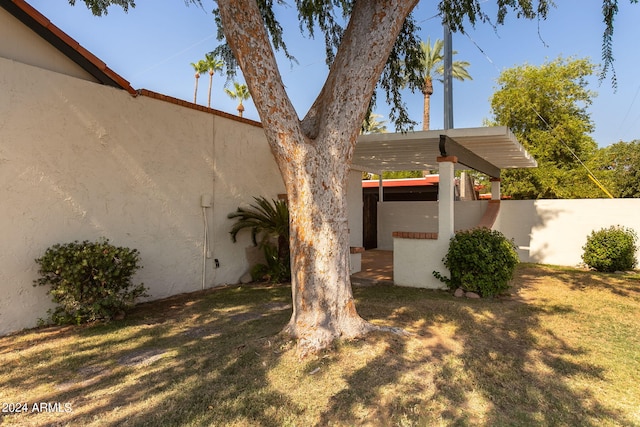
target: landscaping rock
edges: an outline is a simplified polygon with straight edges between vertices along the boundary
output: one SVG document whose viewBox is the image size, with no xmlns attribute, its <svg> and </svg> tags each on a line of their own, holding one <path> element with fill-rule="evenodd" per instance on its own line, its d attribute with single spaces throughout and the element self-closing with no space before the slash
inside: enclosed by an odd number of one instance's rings
<svg viewBox="0 0 640 427">
<path fill-rule="evenodd" d="M 461 288 L 459 288 L 454 292 L 454 296 L 457 297 L 463 297 L 465 294 L 464 290 Z"/>
<path fill-rule="evenodd" d="M 245 284 L 252 282 L 252 278 L 250 272 L 246 272 L 240 279 L 240 283 Z"/>
<path fill-rule="evenodd" d="M 467 298 L 478 299 L 480 298 L 480 295 L 474 292 L 466 292 L 465 295 Z"/>
</svg>

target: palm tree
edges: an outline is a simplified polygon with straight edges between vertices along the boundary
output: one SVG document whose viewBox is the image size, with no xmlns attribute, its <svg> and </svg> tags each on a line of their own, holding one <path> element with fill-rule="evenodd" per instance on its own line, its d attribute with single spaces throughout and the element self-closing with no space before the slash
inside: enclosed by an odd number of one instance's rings
<svg viewBox="0 0 640 427">
<path fill-rule="evenodd" d="M 223 69 L 224 62 L 211 54 L 211 52 L 205 55 L 205 61 L 209 75 L 208 101 L 207 107 L 211 109 L 211 101 L 212 81 L 215 71 L 219 71 Z"/>
<path fill-rule="evenodd" d="M 195 81 L 194 94 L 194 98 L 193 102 L 196 103 L 197 98 L 198 82 L 199 79 L 201 74 L 207 71 L 207 65 L 205 61 L 203 60 L 199 60 L 199 61 L 195 63 L 190 63 L 193 68 L 195 72 Z"/>
<path fill-rule="evenodd" d="M 361 134 L 383 133 L 387 132 L 386 120 L 379 120 L 383 116 L 378 114 L 372 113 L 363 123 L 361 130 Z"/>
<path fill-rule="evenodd" d="M 263 248 L 268 245 L 269 239 L 273 238 L 277 238 L 277 257 L 279 262 L 285 264 L 289 262 L 289 214 L 287 202 L 284 200 L 275 200 L 269 201 L 264 197 L 254 197 L 256 204 L 251 204 L 249 208 L 238 207 L 236 211 L 228 214 L 228 218 L 238 220 L 232 227 L 230 232 L 232 240 L 235 244 L 238 232 L 246 228 L 251 230 L 251 237 L 254 245 L 258 245 L 257 236 L 262 233 L 260 244 Z"/>
<path fill-rule="evenodd" d="M 444 42 L 438 38 L 432 46 L 429 38 L 426 43 L 421 42 L 421 46 L 424 56 L 421 62 L 421 71 L 424 81 L 422 89 L 424 97 L 423 124 L 423 130 L 429 130 L 430 124 L 430 97 L 433 93 L 433 75 L 444 76 L 444 58 L 443 54 Z M 452 66 L 452 77 L 462 81 L 466 79 L 472 79 L 466 68 L 471 64 L 465 61 L 453 61 Z M 454 50 L 452 54 L 458 54 Z"/>
<path fill-rule="evenodd" d="M 237 106 L 238 114 L 241 118 L 244 111 L 243 100 L 249 99 L 251 95 L 246 84 L 242 84 L 234 81 L 234 91 L 227 88 L 224 89 L 226 94 L 233 99 L 239 99 L 239 105 Z"/>
</svg>

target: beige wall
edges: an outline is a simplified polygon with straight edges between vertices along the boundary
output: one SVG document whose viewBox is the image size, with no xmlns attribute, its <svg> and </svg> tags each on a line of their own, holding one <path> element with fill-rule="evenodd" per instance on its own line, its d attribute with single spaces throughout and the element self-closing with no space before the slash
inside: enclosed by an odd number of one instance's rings
<svg viewBox="0 0 640 427">
<path fill-rule="evenodd" d="M 203 194 L 212 195 L 213 207 L 206 210 L 209 225 L 211 259 L 206 261 L 206 286 L 236 282 L 248 268 L 246 250 L 251 247 L 248 236 L 242 236 L 236 245 L 231 242 L 228 231 L 232 221 L 225 217 L 239 205 L 251 202 L 253 196 L 263 195 L 271 198 L 284 191 L 283 184 L 261 128 L 207 113 L 144 97 L 135 98 L 123 91 L 0 58 L 0 170 L 0 232 L 3 242 L 0 248 L 0 334 L 35 325 L 51 305 L 44 289 L 31 286 L 38 272 L 34 260 L 55 243 L 107 237 L 115 244 L 137 248 L 141 254 L 143 268 L 135 278 L 147 284 L 153 299 L 202 288 L 202 271 L 204 222 L 200 200 Z M 219 259 L 220 268 L 213 269 L 213 258 Z"/>
<path fill-rule="evenodd" d="M 573 266 L 581 263 L 582 248 L 592 231 L 616 225 L 620 225 L 631 228 L 640 234 L 640 199 L 582 199 L 574 200 L 503 201 L 494 227 L 514 240 L 519 249 L 519 254 L 522 261 L 549 264 Z"/>
<path fill-rule="evenodd" d="M 362 172 L 358 170 L 352 170 L 349 175 L 347 192 L 348 218 L 350 238 L 350 246 L 355 247 L 361 247 L 363 244 L 363 204 L 362 181 Z M 361 271 L 361 253 L 350 254 L 350 272 L 353 273 Z"/>
<path fill-rule="evenodd" d="M 0 53 L 0 58 L 6 58 L 30 65 L 91 81 L 97 81 L 96 79 L 50 44 L 7 12 L 4 8 L 0 8 Z"/>
<path fill-rule="evenodd" d="M 384 250 L 393 250 L 394 245 L 392 234 L 395 231 L 425 232 L 438 233 L 438 202 L 426 201 L 422 202 L 378 202 L 378 248 Z M 488 201 L 459 201 L 454 204 L 455 219 L 454 226 L 456 230 L 472 228 L 478 224 L 487 206 Z"/>
<path fill-rule="evenodd" d="M 640 199 L 589 199 L 585 200 L 548 200 L 502 201 L 494 228 L 516 243 L 521 261 L 556 265 L 575 266 L 581 264 L 582 248 L 592 231 L 616 225 L 632 228 L 640 235 Z M 384 202 L 379 204 L 379 225 L 378 245 L 380 249 L 394 250 L 394 280 L 401 285 L 437 288 L 443 285 L 432 276 L 432 270 L 447 273 L 440 261 L 448 251 L 448 244 L 433 240 L 390 238 L 392 231 L 438 232 L 437 202 Z M 487 205 L 486 201 L 455 202 L 455 229 L 468 229 L 478 224 Z"/>
</svg>

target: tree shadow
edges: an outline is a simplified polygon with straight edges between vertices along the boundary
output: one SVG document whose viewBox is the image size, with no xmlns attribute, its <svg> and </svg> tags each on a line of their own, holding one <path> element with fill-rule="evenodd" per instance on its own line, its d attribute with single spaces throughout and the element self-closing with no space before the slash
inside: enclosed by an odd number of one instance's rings
<svg viewBox="0 0 640 427">
<path fill-rule="evenodd" d="M 139 307 L 125 321 L 75 328 L 46 329 L 23 339 L 14 339 L 0 356 L 9 362 L 0 368 L 2 378 L 9 369 L 14 374 L 3 386 L 10 390 L 33 390 L 39 402 L 71 402 L 73 413 L 4 415 L 8 424 L 41 425 L 245 425 L 257 426 L 303 425 L 598 425 L 603 418 L 620 425 L 634 424 L 625 414 L 603 403 L 593 388 L 572 386 L 571 381 L 606 382 L 605 368 L 586 361 L 590 349 L 567 341 L 543 321 L 550 316 L 572 315 L 573 309 L 569 303 L 537 302 L 521 295 L 539 278 L 524 269 L 515 280 L 521 287 L 508 298 L 475 300 L 455 298 L 446 292 L 384 286 L 354 288 L 359 313 L 376 325 L 403 328 L 408 335 L 379 331 L 357 340 L 337 342 L 335 348 L 296 364 L 291 363 L 294 351 L 289 342 L 276 336 L 290 318 L 291 300 L 289 287 L 241 287 L 224 290 L 224 299 L 216 292 L 177 297 Z M 21 396 L 5 396 L 0 391 L 0 398 L 21 400 Z"/>
<path fill-rule="evenodd" d="M 291 313 L 290 292 L 286 287 L 264 287 L 251 290 L 244 286 L 225 296 L 225 302 L 216 303 L 216 293 L 176 297 L 154 303 L 151 311 L 148 304 L 138 308 L 124 321 L 62 329 L 49 344 L 39 339 L 37 349 L 27 340 L 22 344 L 11 346 L 13 352 L 22 354 L 19 366 L 26 368 L 23 375 L 17 371 L 5 385 L 8 389 L 37 390 L 37 402 L 69 403 L 73 411 L 67 412 L 14 414 L 9 421 L 33 425 L 106 425 L 99 421 L 107 416 L 111 425 L 227 425 L 240 422 L 248 425 L 279 426 L 278 414 L 268 409 L 276 407 L 293 415 L 301 410 L 287 396 L 272 389 L 266 375 L 273 364 L 277 362 L 278 355 L 267 347 L 265 337 L 275 336 L 287 321 Z M 4 400 L 23 400 L 22 396 L 2 396 Z M 101 338 L 99 348 L 108 350 L 97 353 L 95 338 Z"/>
<path fill-rule="evenodd" d="M 365 318 L 372 316 L 394 326 L 407 329 L 415 335 L 408 336 L 374 334 L 365 340 L 384 341 L 389 349 L 346 377 L 348 387 L 332 397 L 330 407 L 322 415 L 317 425 L 325 425 L 340 419 L 345 426 L 361 424 L 357 409 L 362 406 L 376 408 L 367 419 L 381 425 L 401 424 L 408 425 L 570 425 L 597 426 L 603 417 L 622 425 L 632 424 L 623 413 L 600 402 L 593 389 L 572 387 L 568 384 L 576 377 L 590 381 L 605 381 L 605 368 L 583 360 L 589 349 L 570 344 L 542 324 L 542 316 L 568 314 L 573 310 L 569 304 L 538 305 L 515 296 L 504 299 L 482 300 L 457 299 L 446 293 L 411 289 L 394 292 L 382 287 L 356 289 L 360 311 Z M 433 341 L 433 330 L 455 329 L 451 337 L 458 345 L 447 345 L 447 339 Z M 412 303 L 389 310 L 386 293 L 392 293 L 395 297 Z M 421 352 L 407 347 L 416 345 L 415 341 L 422 342 Z M 523 278 L 520 285 L 528 287 L 527 279 Z M 408 375 L 418 380 L 404 382 Z M 388 390 L 393 390 L 394 396 L 390 398 Z"/>
</svg>

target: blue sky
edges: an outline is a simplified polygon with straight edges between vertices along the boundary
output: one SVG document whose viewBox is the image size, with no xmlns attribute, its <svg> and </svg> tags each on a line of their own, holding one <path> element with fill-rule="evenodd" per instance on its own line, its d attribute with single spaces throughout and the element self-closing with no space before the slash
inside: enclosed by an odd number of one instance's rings
<svg viewBox="0 0 640 427">
<path fill-rule="evenodd" d="M 137 7 L 126 14 L 114 6 L 105 17 L 93 17 L 81 0 L 74 7 L 68 6 L 68 0 L 27 0 L 30 4 L 131 83 L 135 89 L 144 88 L 186 100 L 193 101 L 194 79 L 190 64 L 202 58 L 217 45 L 212 14 L 213 0 L 203 0 L 204 7 L 186 6 L 183 0 L 137 0 Z M 454 59 L 469 61 L 472 81 L 454 82 L 454 127 L 482 127 L 483 120 L 490 117 L 489 99 L 496 87 L 496 80 L 502 70 L 523 64 L 538 65 L 559 57 L 588 57 L 596 64 L 600 63 L 603 25 L 601 15 L 601 1 L 563 0 L 550 13 L 546 21 L 527 21 L 508 16 L 506 24 L 495 29 L 486 23 L 467 28 L 467 34 L 453 34 L 453 47 L 458 53 Z M 620 0 L 620 11 L 615 23 L 614 52 L 618 89 L 613 91 L 610 78 L 600 84 L 597 77 L 591 78 L 589 89 L 598 93 L 589 110 L 596 129 L 592 135 L 600 147 L 616 142 L 640 139 L 640 38 L 640 5 L 631 5 L 628 0 Z M 281 60 L 281 72 L 290 96 L 299 116 L 303 117 L 317 95 L 327 74 L 321 40 L 310 40 L 299 35 L 294 7 L 280 11 L 282 22 L 289 31 L 287 37 L 290 50 L 299 62 L 291 64 L 286 60 Z M 436 15 L 435 1 L 422 1 L 414 13 L 421 28 L 420 38 L 442 38 L 443 29 Z M 236 103 L 224 93 L 225 76 L 215 75 L 212 93 L 212 107 L 235 114 Z M 442 128 L 443 118 L 442 84 L 436 83 L 431 110 L 431 129 Z M 421 128 L 422 112 L 422 93 L 407 93 L 405 99 L 413 118 Z M 206 105 L 209 75 L 203 75 L 199 82 L 198 103 Z M 245 117 L 259 120 L 251 101 L 245 101 Z M 381 95 L 375 112 L 386 115 L 388 110 Z M 494 2 L 486 1 L 487 12 Z"/>
</svg>

